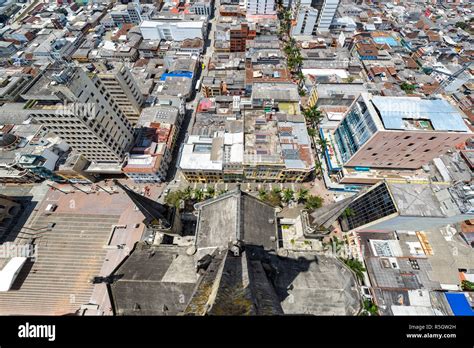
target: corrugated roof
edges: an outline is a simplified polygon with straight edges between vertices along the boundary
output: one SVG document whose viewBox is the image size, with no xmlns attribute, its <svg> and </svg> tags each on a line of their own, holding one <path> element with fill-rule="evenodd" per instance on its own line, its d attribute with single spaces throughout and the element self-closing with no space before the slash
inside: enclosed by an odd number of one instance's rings
<svg viewBox="0 0 474 348">
<path fill-rule="evenodd" d="M 408 129 L 403 119 L 429 120 L 436 131 L 452 131 L 469 132 L 468 128 L 464 122 L 461 113 L 459 112 L 445 100 L 439 99 L 434 100 L 409 97 L 388 97 L 374 96 L 371 101 L 378 110 L 384 125 L 386 129 L 398 129 L 403 130 Z"/>
</svg>

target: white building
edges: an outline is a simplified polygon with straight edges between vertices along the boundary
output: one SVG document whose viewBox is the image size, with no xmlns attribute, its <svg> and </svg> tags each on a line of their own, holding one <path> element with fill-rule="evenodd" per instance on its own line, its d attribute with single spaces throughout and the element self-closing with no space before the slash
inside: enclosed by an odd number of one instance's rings
<svg viewBox="0 0 474 348">
<path fill-rule="evenodd" d="M 203 15 L 208 17 L 211 16 L 212 12 L 213 3 L 209 0 L 198 0 L 191 4 L 190 9 L 189 7 L 190 12 L 191 12 L 197 15 Z"/>
<path fill-rule="evenodd" d="M 128 23 L 139 24 L 142 20 L 141 14 L 142 10 L 140 4 L 136 2 L 132 2 L 125 5 L 120 4 L 114 7 L 110 13 L 110 15 L 113 21 L 115 26 L 119 26 Z"/>
<path fill-rule="evenodd" d="M 193 39 L 195 38 L 204 39 L 205 27 L 206 23 L 203 21 L 143 21 L 140 25 L 140 30 L 144 39 L 147 40 L 157 40 L 178 41 L 182 41 L 188 39 Z"/>
<path fill-rule="evenodd" d="M 337 10 L 339 3 L 340 0 L 325 0 L 321 8 L 318 23 L 318 31 L 321 32 L 325 32 L 329 31 L 329 28 L 333 20 Z"/>
<path fill-rule="evenodd" d="M 318 10 L 310 6 L 305 5 L 300 7 L 297 14 L 297 18 L 296 25 L 292 28 L 291 35 L 294 36 L 303 35 L 307 35 L 305 36 L 311 35 L 315 32 L 316 24 L 318 16 Z"/>
<path fill-rule="evenodd" d="M 247 0 L 247 13 L 253 15 L 271 15 L 276 14 L 275 0 Z"/>
</svg>

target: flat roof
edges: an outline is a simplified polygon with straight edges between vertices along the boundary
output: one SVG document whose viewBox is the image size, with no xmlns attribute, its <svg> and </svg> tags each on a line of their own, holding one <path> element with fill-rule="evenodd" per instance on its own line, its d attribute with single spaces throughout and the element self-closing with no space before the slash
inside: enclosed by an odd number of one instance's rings
<svg viewBox="0 0 474 348">
<path fill-rule="evenodd" d="M 429 130 L 442 131 L 454 131 L 471 133 L 463 119 L 462 114 L 453 107 L 448 101 L 441 99 L 425 99 L 414 97 L 397 97 L 373 96 L 371 100 L 378 112 L 386 129 L 407 130 L 415 129 L 419 130 L 424 128 L 415 127 L 414 129 L 407 120 L 424 121 L 429 121 L 433 127 Z"/>
</svg>

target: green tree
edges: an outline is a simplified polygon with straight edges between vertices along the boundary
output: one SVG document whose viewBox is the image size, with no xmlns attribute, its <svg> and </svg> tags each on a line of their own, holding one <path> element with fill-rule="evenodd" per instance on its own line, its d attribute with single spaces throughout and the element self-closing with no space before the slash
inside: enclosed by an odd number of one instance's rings
<svg viewBox="0 0 474 348">
<path fill-rule="evenodd" d="M 203 191 L 200 189 L 198 188 L 194 190 L 194 199 L 199 202 L 203 200 L 204 200 L 205 196 Z"/>
<path fill-rule="evenodd" d="M 211 187 L 207 187 L 207 196 L 211 198 L 215 196 L 215 188 Z"/>
<path fill-rule="evenodd" d="M 363 305 L 364 311 L 363 315 L 365 315 L 369 314 L 373 316 L 378 316 L 379 314 L 377 305 L 374 303 L 369 299 L 365 299 Z"/>
<path fill-rule="evenodd" d="M 300 71 L 302 70 L 298 71 L 297 76 L 301 83 L 302 82 L 304 81 L 304 75 L 302 71 Z"/>
<path fill-rule="evenodd" d="M 308 131 L 308 135 L 311 137 L 315 137 L 317 135 L 317 131 L 313 128 L 309 128 Z"/>
<path fill-rule="evenodd" d="M 351 258 L 353 259 L 343 259 L 343 261 L 356 275 L 360 281 L 363 281 L 364 277 L 364 274 L 363 274 L 366 270 L 363 264 L 359 260 L 355 259 Z"/>
<path fill-rule="evenodd" d="M 322 119 L 322 115 L 320 111 L 318 110 L 316 106 L 312 106 L 307 108 L 303 110 L 303 114 L 305 118 L 311 125 L 316 126 L 320 123 Z"/>
<path fill-rule="evenodd" d="M 474 291 L 474 282 L 471 282 L 467 280 L 462 280 L 461 287 L 463 291 Z"/>
<path fill-rule="evenodd" d="M 178 190 L 177 191 L 173 191 L 169 192 L 165 198 L 165 203 L 168 205 L 178 208 L 182 200 L 184 195 L 182 191 Z"/>
<path fill-rule="evenodd" d="M 400 87 L 406 94 L 412 94 L 416 87 L 413 85 L 406 82 L 403 82 Z"/>
<path fill-rule="evenodd" d="M 321 207 L 323 203 L 323 198 L 313 195 L 309 195 L 306 199 L 305 208 L 308 209 L 316 209 Z"/>
<path fill-rule="evenodd" d="M 280 206 L 281 204 L 281 199 L 280 192 L 275 192 L 275 190 L 272 190 L 271 192 L 267 194 L 265 198 L 265 202 L 275 207 Z"/>
<path fill-rule="evenodd" d="M 267 195 L 267 193 L 265 189 L 261 188 L 260 190 L 259 188 L 258 195 L 259 199 L 261 200 L 265 200 L 265 199 Z"/>
<path fill-rule="evenodd" d="M 319 138 L 317 141 L 318 145 L 321 147 L 321 151 L 323 152 L 327 149 L 328 145 L 328 143 L 326 139 Z"/>
<path fill-rule="evenodd" d="M 289 201 L 293 200 L 294 194 L 293 190 L 289 189 L 291 188 L 286 188 L 282 193 L 282 201 L 286 203 L 291 202 Z"/>
<path fill-rule="evenodd" d="M 309 190 L 305 188 L 302 187 L 297 191 L 296 196 L 299 203 L 301 203 L 305 202 L 308 196 L 309 192 Z"/>
<path fill-rule="evenodd" d="M 276 194 L 280 194 L 281 190 L 279 187 L 275 187 L 272 189 L 272 193 Z"/>
<path fill-rule="evenodd" d="M 323 173 L 323 168 L 322 164 L 318 159 L 315 163 L 315 173 L 317 176 L 321 176 Z"/>
<path fill-rule="evenodd" d="M 284 50 L 285 54 L 288 55 L 292 54 L 293 53 L 293 49 L 294 49 L 289 43 L 285 45 Z"/>
<path fill-rule="evenodd" d="M 468 28 L 468 24 L 464 22 L 459 22 L 461 21 L 457 22 L 456 22 L 455 26 L 458 28 L 462 28 L 460 29 L 465 30 Z"/>
<path fill-rule="evenodd" d="M 191 200 L 192 198 L 193 190 L 189 185 L 183 192 L 183 197 L 181 197 L 185 200 Z"/>
<path fill-rule="evenodd" d="M 218 191 L 218 195 L 222 195 L 228 192 L 228 190 L 224 189 L 222 189 Z"/>
</svg>

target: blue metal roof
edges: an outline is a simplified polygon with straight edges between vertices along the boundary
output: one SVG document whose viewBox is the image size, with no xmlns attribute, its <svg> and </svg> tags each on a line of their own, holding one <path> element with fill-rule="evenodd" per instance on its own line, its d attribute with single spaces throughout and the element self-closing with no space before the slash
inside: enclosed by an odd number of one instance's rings
<svg viewBox="0 0 474 348">
<path fill-rule="evenodd" d="M 462 293 L 446 293 L 445 295 L 452 310 L 455 316 L 474 316 L 474 312 L 466 298 L 466 296 Z"/>
<path fill-rule="evenodd" d="M 373 40 L 378 44 L 387 44 L 392 47 L 400 46 L 400 45 L 396 39 L 390 36 L 385 37 L 385 36 L 383 37 L 374 37 Z"/>
<path fill-rule="evenodd" d="M 410 119 L 429 120 L 436 131 L 458 131 L 465 132 L 469 131 L 460 113 L 445 100 L 439 99 L 433 100 L 410 97 L 393 97 L 373 96 L 372 102 L 379 112 L 383 122 L 385 129 L 406 130 L 410 129 L 404 123 L 403 119 Z"/>
</svg>

